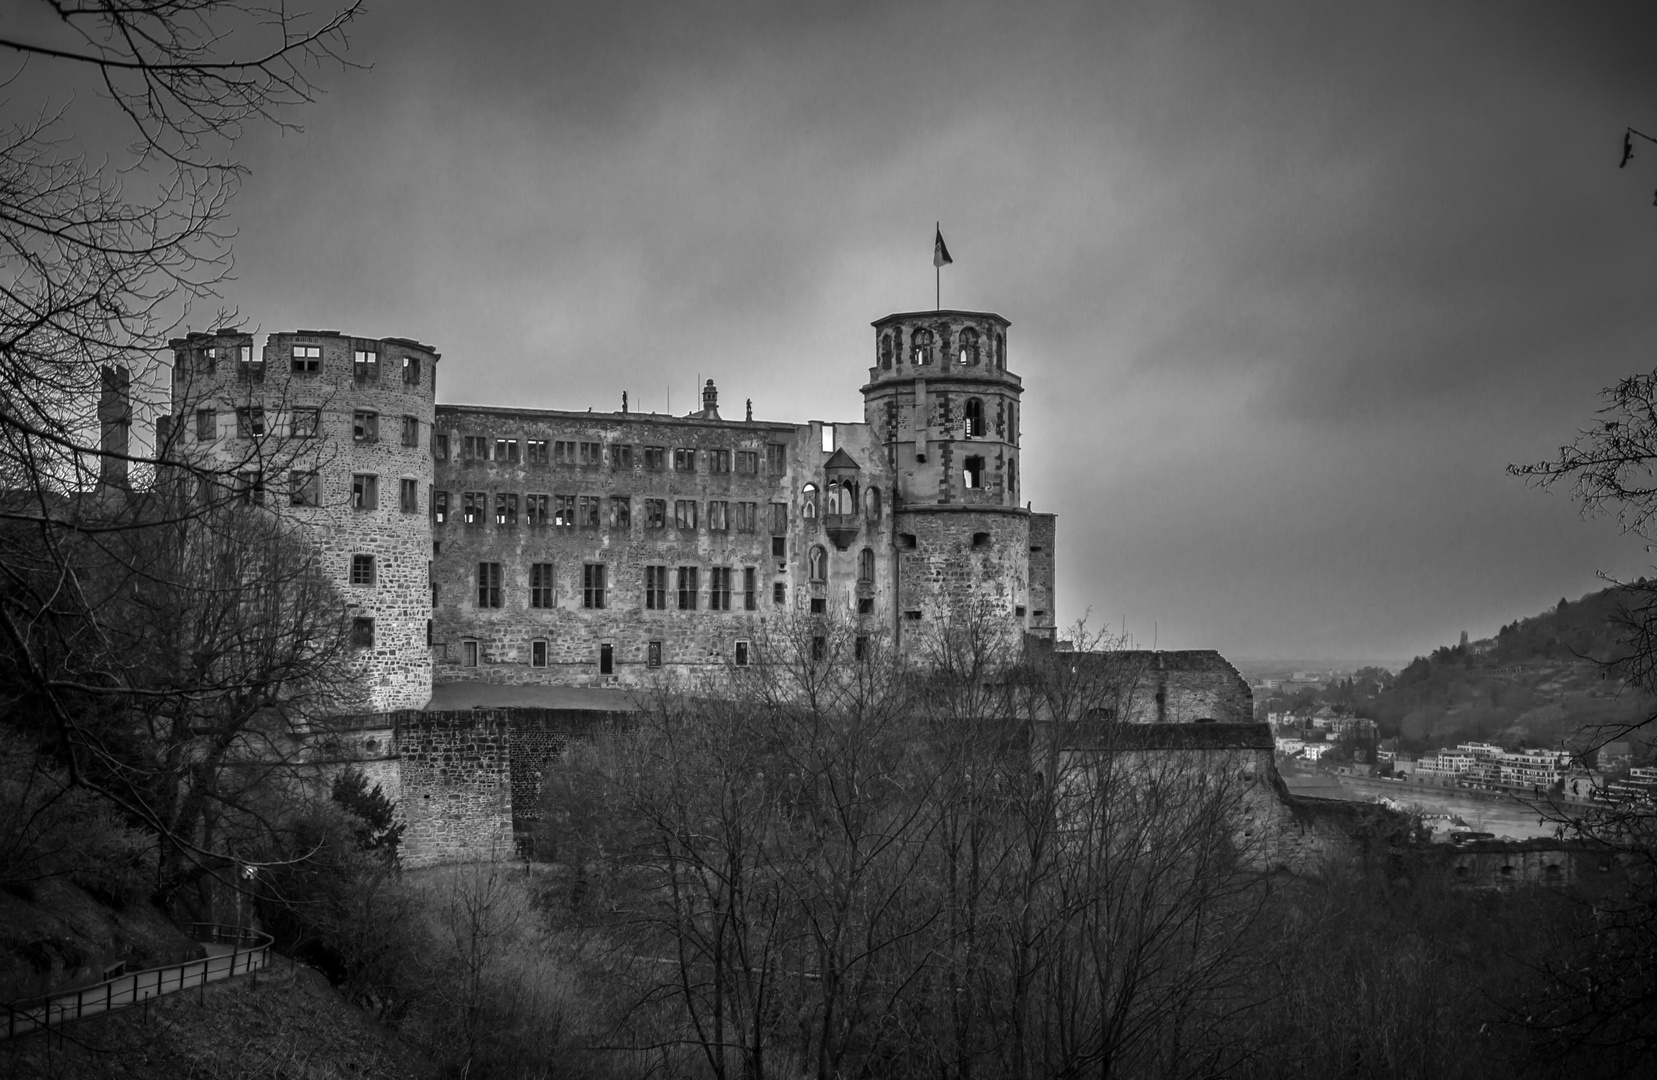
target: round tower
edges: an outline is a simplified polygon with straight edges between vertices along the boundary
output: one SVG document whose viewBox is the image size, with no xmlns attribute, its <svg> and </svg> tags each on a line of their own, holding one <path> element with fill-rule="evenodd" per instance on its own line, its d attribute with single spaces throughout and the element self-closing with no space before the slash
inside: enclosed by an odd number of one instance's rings
<svg viewBox="0 0 1657 1080">
<path fill-rule="evenodd" d="M 875 322 L 875 361 L 864 389 L 866 421 L 895 478 L 894 519 L 897 621 L 900 638 L 911 643 L 928 631 L 969 616 L 988 620 L 1000 632 L 1022 631 L 1027 625 L 1029 596 L 1030 514 L 1020 505 L 1019 436 L 1020 379 L 1008 370 L 1006 340 L 1010 322 L 995 313 L 942 310 L 890 315 Z"/>
<path fill-rule="evenodd" d="M 257 353 L 251 336 L 233 330 L 194 335 L 174 341 L 173 407 L 179 446 L 224 463 L 269 462 L 240 480 L 248 501 L 262 503 L 312 528 L 324 569 L 337 585 L 353 618 L 353 637 L 370 710 L 419 709 L 429 701 L 432 681 L 429 643 L 432 541 L 429 503 L 433 477 L 431 443 L 438 352 L 407 338 L 354 338 L 331 330 L 272 333 Z"/>
</svg>

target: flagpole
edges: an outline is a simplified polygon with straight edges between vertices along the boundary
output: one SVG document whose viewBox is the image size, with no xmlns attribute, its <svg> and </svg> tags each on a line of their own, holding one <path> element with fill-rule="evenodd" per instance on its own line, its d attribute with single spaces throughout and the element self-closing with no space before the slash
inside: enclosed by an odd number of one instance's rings
<svg viewBox="0 0 1657 1080">
<path fill-rule="evenodd" d="M 939 265 L 935 256 L 935 311 L 941 311 L 941 265 Z M 935 223 L 935 235 L 941 236 L 941 220 Z"/>
</svg>

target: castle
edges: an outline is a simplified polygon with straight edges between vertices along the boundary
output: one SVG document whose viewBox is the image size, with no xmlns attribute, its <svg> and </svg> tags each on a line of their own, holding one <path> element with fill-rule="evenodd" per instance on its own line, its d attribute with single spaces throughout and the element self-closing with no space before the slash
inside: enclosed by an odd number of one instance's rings
<svg viewBox="0 0 1657 1080">
<path fill-rule="evenodd" d="M 942 310 L 890 315 L 875 322 L 862 423 L 786 423 L 722 417 L 712 379 L 698 411 L 682 416 L 634 412 L 601 413 L 435 404 L 440 353 L 413 340 L 353 338 L 330 330 L 272 333 L 256 356 L 253 336 L 229 329 L 174 340 L 173 418 L 187 446 L 207 461 L 242 462 L 258 439 L 288 440 L 284 477 L 249 469 L 246 490 L 314 527 L 327 569 L 355 611 L 354 631 L 375 711 L 425 707 L 435 681 L 636 687 L 658 673 L 690 674 L 711 665 L 748 664 L 755 619 L 793 608 L 850 619 L 862 635 L 882 634 L 902 649 L 966 604 L 1010 633 L 1053 638 L 1055 517 L 1020 505 L 1020 379 L 1008 367 L 1007 320 L 993 313 Z"/>
</svg>

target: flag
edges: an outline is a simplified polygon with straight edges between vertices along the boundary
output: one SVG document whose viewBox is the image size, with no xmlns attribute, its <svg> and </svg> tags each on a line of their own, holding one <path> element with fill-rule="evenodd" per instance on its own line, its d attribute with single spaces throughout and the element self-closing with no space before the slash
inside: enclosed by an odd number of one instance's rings
<svg viewBox="0 0 1657 1080">
<path fill-rule="evenodd" d="M 941 226 L 936 233 L 934 256 L 933 262 L 935 267 L 940 268 L 944 265 L 951 264 L 953 260 L 949 253 L 942 236 L 941 237 Z"/>
</svg>

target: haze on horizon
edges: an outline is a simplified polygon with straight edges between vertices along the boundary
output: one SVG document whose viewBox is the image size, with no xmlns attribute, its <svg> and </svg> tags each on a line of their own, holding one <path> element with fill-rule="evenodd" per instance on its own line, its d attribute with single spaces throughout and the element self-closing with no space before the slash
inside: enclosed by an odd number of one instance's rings
<svg viewBox="0 0 1657 1080">
<path fill-rule="evenodd" d="M 943 271 L 943 306 L 994 310 L 1011 319 L 1010 368 L 1025 378 L 1024 483 L 1035 508 L 1059 513 L 1059 619 L 1128 630 L 1142 647 L 1219 649 L 1235 661 L 1397 662 L 1598 588 L 1597 571 L 1637 577 L 1650 559 L 1608 521 L 1582 521 L 1565 493 L 1528 490 L 1503 467 L 1547 456 L 1593 415 L 1599 389 L 1656 363 L 1657 146 L 1616 169 L 1624 126 L 1657 131 L 1652 5 L 1050 4 L 493 4 L 487 8 L 411 0 L 368 10 L 352 34 L 352 57 L 373 70 L 323 76 L 331 93 L 298 115 L 303 133 L 254 130 L 240 148 L 252 172 L 232 210 L 239 279 L 224 300 L 261 332 L 312 326 L 428 341 L 441 350 L 439 401 L 600 410 L 691 408 L 697 378 L 716 380 L 730 415 L 749 397 L 759 419 L 861 420 L 860 385 L 873 354 L 872 319 L 933 305 L 932 228 L 939 220 L 956 262 Z"/>
</svg>

